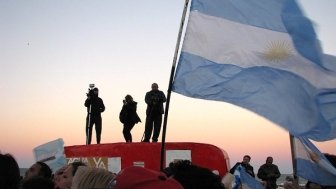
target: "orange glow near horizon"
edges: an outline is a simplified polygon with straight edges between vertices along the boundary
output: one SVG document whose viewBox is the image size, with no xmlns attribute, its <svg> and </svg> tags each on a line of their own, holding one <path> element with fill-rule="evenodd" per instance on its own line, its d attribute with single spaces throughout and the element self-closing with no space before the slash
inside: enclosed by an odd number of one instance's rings
<svg viewBox="0 0 336 189">
<path fill-rule="evenodd" d="M 279 167 L 282 172 L 291 173 L 291 156 L 289 140 L 289 136 L 287 132 L 281 128 L 262 118 L 250 112 L 234 106 L 222 103 L 225 107 L 219 108 L 219 105 L 209 105 L 220 111 L 226 112 L 225 116 L 219 117 L 218 114 L 208 114 L 206 109 L 201 110 L 197 113 L 192 108 L 190 111 L 170 112 L 166 136 L 166 142 L 198 142 L 212 144 L 221 148 L 226 151 L 229 155 L 231 165 L 238 161 L 241 161 L 243 155 L 247 154 L 251 155 L 252 159 L 251 164 L 257 169 L 265 160 L 267 156 L 274 156 L 274 163 L 280 163 Z M 84 125 L 85 117 L 82 117 L 76 121 L 69 121 L 70 125 L 61 120 L 54 123 L 49 123 L 47 118 L 43 122 L 33 123 L 33 126 L 26 125 L 22 130 L 18 128 L 16 133 L 8 133 L 7 137 L 0 137 L 1 144 L 5 144 L 6 141 L 12 141 L 7 143 L 6 148 L 2 147 L 1 151 L 11 153 L 18 158 L 21 167 L 29 167 L 29 164 L 33 163 L 33 156 L 32 149 L 42 144 L 62 137 L 66 146 L 84 144 L 85 140 Z M 117 119 L 118 116 L 110 117 L 103 115 L 103 126 L 102 143 L 123 142 L 122 131 L 122 126 Z M 140 142 L 144 129 L 144 114 L 141 112 L 142 123 L 136 125 L 132 132 L 135 142 Z M 323 143 L 321 151 L 335 153 L 335 141 L 328 143 Z M 34 127 L 34 131 L 27 135 L 28 129 Z M 237 109 L 241 109 L 239 115 L 237 116 Z M 93 141 L 95 144 L 95 132 L 93 135 Z M 212 122 L 206 121 L 216 119 L 216 121 Z M 199 103 L 207 103 L 205 100 Z M 197 102 L 195 106 L 201 106 Z M 16 138 L 21 139 L 14 142 Z M 175 119 L 175 116 L 182 120 Z M 230 112 L 234 113 L 233 116 Z"/>
</svg>

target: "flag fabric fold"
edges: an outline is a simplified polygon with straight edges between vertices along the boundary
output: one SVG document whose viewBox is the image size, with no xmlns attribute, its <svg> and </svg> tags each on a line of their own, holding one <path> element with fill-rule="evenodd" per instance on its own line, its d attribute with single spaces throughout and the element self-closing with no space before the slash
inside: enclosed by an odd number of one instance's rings
<svg viewBox="0 0 336 189">
<path fill-rule="evenodd" d="M 64 154 L 64 142 L 62 138 L 61 138 L 45 143 L 34 148 L 33 151 L 35 158 L 36 161 L 40 161 L 46 163 L 53 171 L 54 172 L 63 167 L 67 164 L 67 161 Z"/>
<path fill-rule="evenodd" d="M 295 139 L 295 158 L 297 169 L 297 175 L 310 181 L 325 186 L 336 186 L 336 168 L 330 162 L 326 157 L 324 153 L 323 155 L 307 138 L 300 137 Z"/>
<path fill-rule="evenodd" d="M 257 180 L 247 173 L 244 167 L 240 165 L 235 169 L 233 176 L 234 175 L 235 178 L 232 184 L 232 189 L 239 189 L 241 184 L 242 185 L 244 186 L 241 188 L 248 189 L 265 189 L 265 187 Z"/>
<path fill-rule="evenodd" d="M 322 54 L 320 46 L 312 25 L 308 18 L 303 15 L 295 0 L 193 0 L 191 3 L 189 18 L 176 72 L 173 83 L 172 91 L 190 97 L 228 102 L 248 109 L 270 120 L 289 131 L 294 136 L 303 136 L 318 141 L 336 139 L 336 57 Z"/>
</svg>

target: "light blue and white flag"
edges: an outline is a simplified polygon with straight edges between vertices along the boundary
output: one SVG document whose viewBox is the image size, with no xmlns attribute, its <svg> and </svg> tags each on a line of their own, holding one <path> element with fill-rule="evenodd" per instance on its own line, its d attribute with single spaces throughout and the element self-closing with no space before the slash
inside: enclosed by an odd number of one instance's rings
<svg viewBox="0 0 336 189">
<path fill-rule="evenodd" d="M 298 137 L 300 138 L 295 138 L 295 157 L 297 169 L 297 175 L 310 181 L 326 186 L 336 186 L 336 169 L 320 151 L 306 138 Z"/>
<path fill-rule="evenodd" d="M 52 170 L 54 172 L 61 168 L 62 167 L 67 164 L 67 161 L 64 154 L 64 144 L 63 139 L 59 138 L 59 139 L 54 140 L 38 146 L 33 149 L 33 152 L 35 157 L 35 161 L 38 161 L 46 163 Z"/>
<path fill-rule="evenodd" d="M 240 165 L 235 169 L 234 174 L 235 179 L 232 184 L 232 189 L 239 189 L 241 184 L 242 185 L 244 186 L 241 188 L 248 189 L 265 189 L 265 187 L 258 181 L 246 172 L 245 168 L 242 166 Z"/>
<path fill-rule="evenodd" d="M 274 122 L 287 130 L 294 136 L 304 136 L 319 141 L 329 140 L 336 138 L 336 57 L 323 55 L 312 24 L 301 12 L 299 7 L 294 0 L 192 0 L 187 28 L 173 84 L 172 91 L 191 97 L 228 102 L 248 109 Z"/>
</svg>

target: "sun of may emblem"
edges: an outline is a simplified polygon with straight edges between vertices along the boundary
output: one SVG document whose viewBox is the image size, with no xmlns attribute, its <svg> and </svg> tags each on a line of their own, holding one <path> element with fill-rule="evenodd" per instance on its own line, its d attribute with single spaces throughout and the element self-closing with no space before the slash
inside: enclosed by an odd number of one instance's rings
<svg viewBox="0 0 336 189">
<path fill-rule="evenodd" d="M 265 58 L 266 59 L 270 61 L 279 61 L 287 59 L 292 53 L 292 49 L 290 45 L 284 41 L 273 41 L 275 42 L 271 42 L 266 48 L 265 52 L 263 53 Z"/>
</svg>

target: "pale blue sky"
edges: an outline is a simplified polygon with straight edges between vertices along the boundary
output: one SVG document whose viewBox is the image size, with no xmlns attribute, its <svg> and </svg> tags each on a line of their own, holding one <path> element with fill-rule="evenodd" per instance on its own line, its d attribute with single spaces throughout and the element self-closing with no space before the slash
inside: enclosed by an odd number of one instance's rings
<svg viewBox="0 0 336 189">
<path fill-rule="evenodd" d="M 122 127 L 118 120 L 118 115 L 124 96 L 130 93 L 138 103 L 138 112 L 143 121 L 145 120 L 145 111 L 144 94 L 149 90 L 152 82 L 157 82 L 161 90 L 167 91 L 170 74 L 184 1 L 180 0 L 31 0 L 0 0 L 0 80 L 2 103 L 0 114 L 0 127 L 4 132 L 0 132 L 0 150 L 12 153 L 18 160 L 21 167 L 27 167 L 34 161 L 31 151 L 34 147 L 57 138 L 63 138 L 66 145 L 84 144 L 85 138 L 84 130 L 86 110 L 83 105 L 89 83 L 95 83 L 107 108 L 103 115 L 103 131 L 102 142 L 116 142 L 123 141 L 121 131 Z M 290 172 L 291 166 L 287 133 L 276 126 L 242 109 L 223 103 L 192 99 L 173 93 L 170 106 L 167 135 L 167 141 L 187 141 L 211 143 L 220 147 L 227 151 L 233 164 L 247 154 L 251 154 L 256 169 L 268 155 L 273 155 L 283 172 Z M 336 0 L 299 0 L 304 10 L 316 25 L 317 32 L 326 53 L 336 55 L 336 37 L 335 12 Z M 240 147 L 234 144 L 245 140 L 256 141 L 261 138 L 269 142 L 267 147 L 262 140 L 258 145 L 246 144 Z M 138 142 L 143 134 L 144 123 L 133 129 L 133 135 Z M 277 141 L 271 139 L 273 133 L 278 133 L 282 138 Z M 270 136 L 259 136 L 260 131 L 268 130 Z M 285 142 L 284 150 L 273 147 Z M 233 141 L 233 136 L 237 136 L 237 141 Z M 188 133 L 187 136 L 180 133 Z M 336 153 L 335 150 L 328 153 Z M 332 141 L 335 147 L 336 142 Z"/>
</svg>

